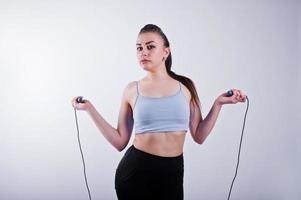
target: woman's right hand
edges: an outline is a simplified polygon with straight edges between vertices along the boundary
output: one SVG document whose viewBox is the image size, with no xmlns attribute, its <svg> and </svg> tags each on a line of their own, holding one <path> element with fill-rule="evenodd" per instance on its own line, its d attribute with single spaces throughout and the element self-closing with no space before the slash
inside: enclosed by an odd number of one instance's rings
<svg viewBox="0 0 301 200">
<path fill-rule="evenodd" d="M 76 99 L 79 97 L 77 96 L 73 98 L 72 101 L 72 106 L 78 110 L 82 110 L 87 111 L 91 106 L 92 108 L 92 105 L 90 101 L 86 99 L 84 99 L 85 103 L 78 103 L 77 104 Z"/>
</svg>

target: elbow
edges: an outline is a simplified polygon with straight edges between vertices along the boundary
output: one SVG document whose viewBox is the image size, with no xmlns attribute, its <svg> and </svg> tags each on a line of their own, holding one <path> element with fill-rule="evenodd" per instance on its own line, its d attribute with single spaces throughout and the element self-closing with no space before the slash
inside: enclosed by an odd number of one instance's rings
<svg viewBox="0 0 301 200">
<path fill-rule="evenodd" d="M 122 151 L 126 148 L 127 144 L 126 143 L 122 143 L 117 145 L 114 147 L 118 150 L 117 151 L 121 152 Z"/>
<path fill-rule="evenodd" d="M 200 145 L 204 143 L 204 139 L 199 137 L 195 137 L 194 140 L 197 144 L 201 144 Z"/>
<path fill-rule="evenodd" d="M 121 152 L 123 149 L 124 148 L 116 148 L 118 152 Z"/>
<path fill-rule="evenodd" d="M 117 146 L 115 146 L 115 149 L 119 152 L 121 152 L 123 149 L 121 147 Z"/>
<path fill-rule="evenodd" d="M 124 146 L 115 146 L 115 148 L 116 148 L 118 152 L 120 152 L 126 147 Z"/>
<path fill-rule="evenodd" d="M 116 150 L 119 152 L 123 151 L 127 145 L 127 144 L 123 137 L 122 138 L 120 134 L 118 131 L 118 135 L 121 137 L 117 137 L 119 138 L 114 142 L 116 143 L 112 145 L 116 148 Z"/>
<path fill-rule="evenodd" d="M 202 140 L 195 140 L 196 143 L 200 145 L 202 145 L 204 141 Z"/>
</svg>

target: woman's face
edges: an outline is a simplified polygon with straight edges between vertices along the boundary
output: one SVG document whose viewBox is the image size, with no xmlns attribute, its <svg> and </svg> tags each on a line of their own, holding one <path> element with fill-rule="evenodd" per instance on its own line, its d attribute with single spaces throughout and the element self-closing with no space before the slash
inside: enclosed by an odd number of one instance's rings
<svg viewBox="0 0 301 200">
<path fill-rule="evenodd" d="M 138 35 L 136 47 L 137 49 L 137 57 L 140 65 L 146 70 L 154 71 L 157 68 L 161 66 L 165 66 L 165 60 L 163 60 L 163 58 L 167 58 L 169 54 L 169 48 L 164 47 L 164 44 L 163 40 L 159 34 L 151 32 L 146 32 L 148 33 L 143 33 Z"/>
</svg>

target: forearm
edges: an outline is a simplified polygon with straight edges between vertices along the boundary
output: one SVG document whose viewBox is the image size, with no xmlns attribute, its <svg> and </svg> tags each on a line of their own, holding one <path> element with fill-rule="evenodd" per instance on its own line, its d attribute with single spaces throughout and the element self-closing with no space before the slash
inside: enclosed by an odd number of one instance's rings
<svg viewBox="0 0 301 200">
<path fill-rule="evenodd" d="M 221 109 L 222 105 L 218 103 L 215 101 L 211 109 L 204 120 L 200 121 L 195 134 L 195 141 L 200 144 L 202 144 L 210 133 L 214 126 L 217 120 L 217 118 Z"/>
<path fill-rule="evenodd" d="M 93 120 L 97 127 L 106 139 L 118 150 L 120 150 L 122 146 L 121 137 L 117 130 L 113 127 L 100 115 L 92 104 L 91 105 L 87 111 L 87 112 Z"/>
</svg>

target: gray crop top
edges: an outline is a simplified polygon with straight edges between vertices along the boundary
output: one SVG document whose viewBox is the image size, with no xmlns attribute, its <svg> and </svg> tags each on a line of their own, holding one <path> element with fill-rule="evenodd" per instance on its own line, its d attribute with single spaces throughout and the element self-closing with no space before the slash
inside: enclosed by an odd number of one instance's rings
<svg viewBox="0 0 301 200">
<path fill-rule="evenodd" d="M 138 134 L 146 132 L 158 132 L 179 131 L 183 131 L 187 132 L 189 127 L 189 117 L 190 113 L 189 104 L 185 96 L 182 91 L 180 81 L 179 83 L 180 87 L 177 93 L 173 95 L 161 97 L 151 97 L 143 96 L 139 94 L 139 85 L 136 81 L 137 89 L 137 95 L 133 110 L 133 115 L 135 126 L 135 133 Z"/>
</svg>

